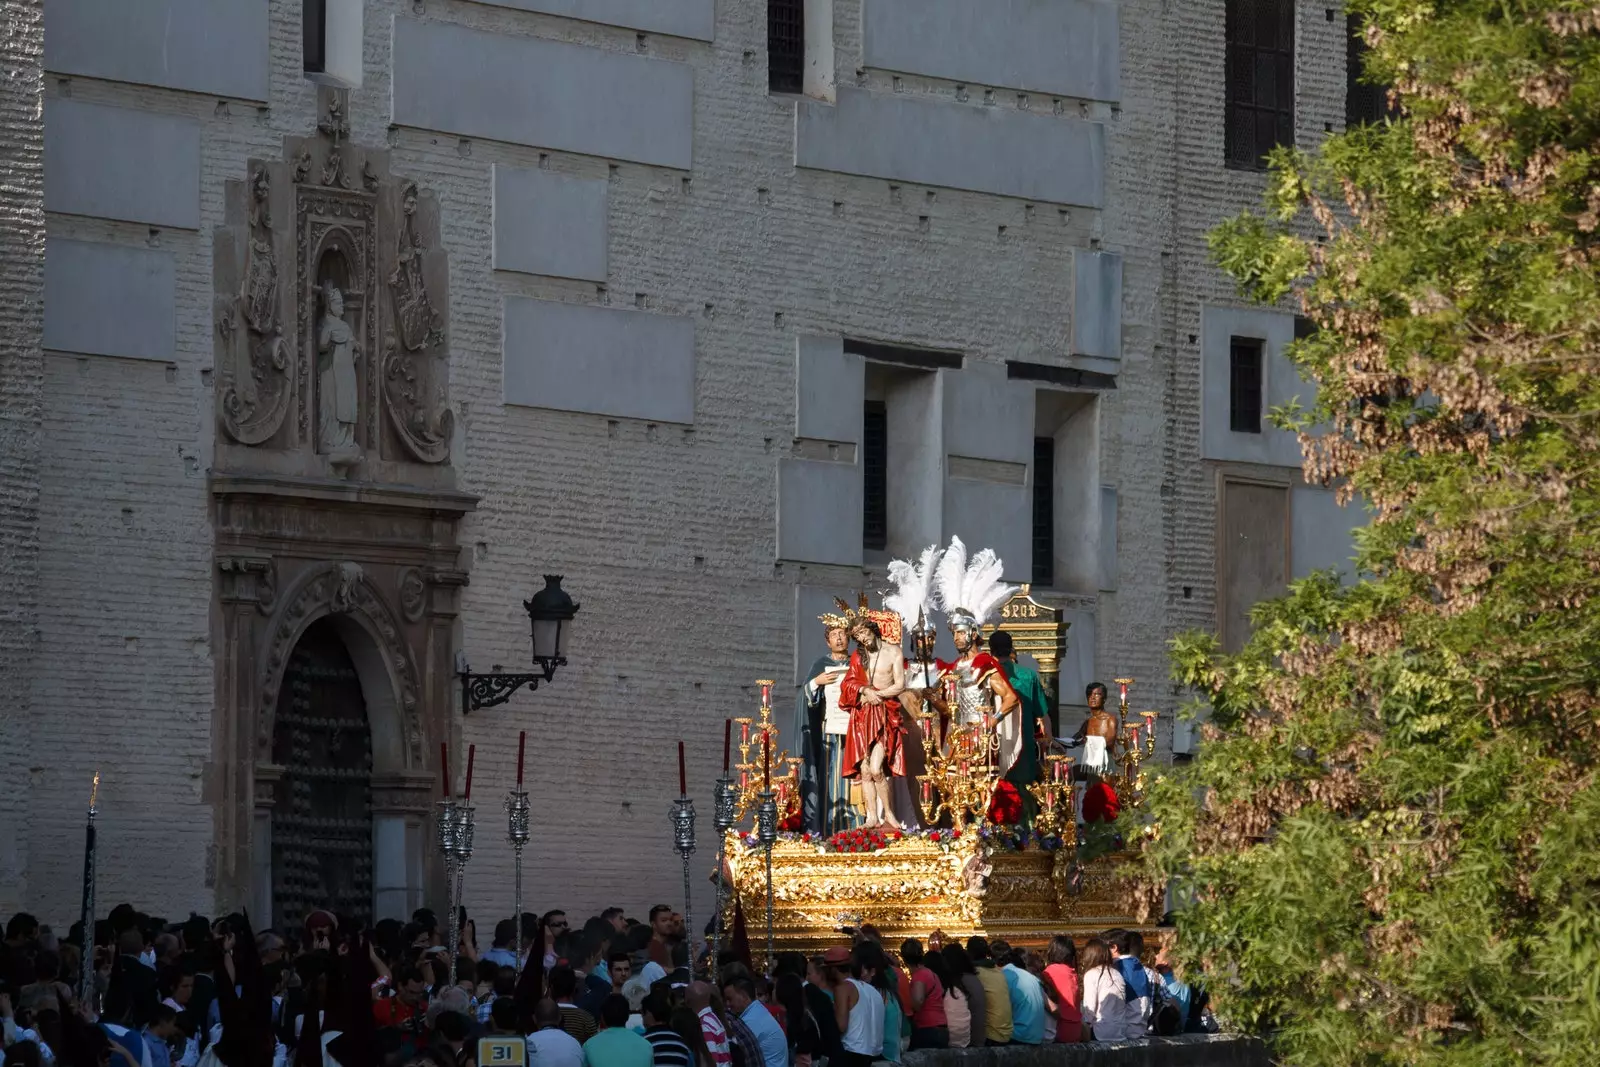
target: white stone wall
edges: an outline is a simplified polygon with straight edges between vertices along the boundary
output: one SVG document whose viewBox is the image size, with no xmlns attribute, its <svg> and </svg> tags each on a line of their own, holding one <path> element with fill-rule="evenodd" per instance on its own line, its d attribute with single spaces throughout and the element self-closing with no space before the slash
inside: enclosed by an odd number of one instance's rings
<svg viewBox="0 0 1600 1067">
<path fill-rule="evenodd" d="M 666 820 L 675 740 L 685 739 L 701 818 L 695 912 L 705 918 L 711 847 L 709 796 L 723 717 L 754 713 L 756 678 L 780 679 L 778 719 L 788 725 L 792 671 L 820 637 L 795 611 L 832 593 L 882 584 L 860 568 L 779 558 L 779 462 L 816 458 L 797 437 L 797 339 L 839 337 L 959 352 L 1016 392 L 1017 419 L 1032 418 L 1031 391 L 1004 381 L 1004 360 L 1118 373 L 1097 406 L 1100 501 L 1116 511 L 1091 524 L 1117 542 L 1084 546 L 1102 588 L 1075 600 L 1075 676 L 1133 674 L 1145 699 L 1170 709 L 1164 643 L 1177 628 L 1213 624 L 1213 480 L 1200 461 L 1200 307 L 1237 303 L 1204 254 L 1205 230 L 1257 198 L 1263 179 L 1222 167 L 1222 1 L 1079 0 L 1099 35 L 1113 5 L 1121 28 L 1116 99 L 1080 100 L 1031 89 L 1037 64 L 987 85 L 941 78 L 945 56 L 893 61 L 927 73 L 863 68 L 862 4 L 829 0 L 837 101 L 824 144 L 796 167 L 798 106 L 809 123 L 826 104 L 767 94 L 765 6 L 755 0 L 722 0 L 709 35 L 699 30 L 710 0 L 367 0 L 361 85 L 349 95 L 353 139 L 392 149 L 392 168 L 438 193 L 451 272 L 451 383 L 461 487 L 482 499 L 461 534 L 471 560 L 459 639 L 477 669 L 520 666 L 529 651 L 522 605 L 543 572 L 560 573 L 582 606 L 569 665 L 549 686 L 463 720 L 463 740 L 477 744 L 478 850 L 469 874 L 469 907 L 504 914 L 512 891 L 497 802 L 513 775 L 517 730 L 527 729 L 534 822 L 524 905 L 637 909 L 682 895 Z M 167 358 L 46 353 L 40 435 L 23 440 L 19 501 L 39 486 L 38 522 L 23 519 L 0 573 L 23 605 L 36 580 L 38 649 L 26 682 L 22 732 L 4 734 L 3 757 L 26 784 L 14 845 L 26 875 L 0 861 L 0 912 L 20 901 L 62 923 L 76 910 L 76 838 L 89 773 L 105 768 L 102 897 L 174 915 L 210 907 L 214 652 L 208 643 L 212 569 L 205 480 L 214 432 L 210 233 L 222 220 L 223 184 L 315 123 L 313 86 L 301 73 L 299 4 L 293 0 L 149 0 L 179 17 L 223 19 L 214 40 L 267 23 L 264 88 L 251 63 L 125 61 L 104 70 L 74 51 L 46 79 L 46 96 L 141 110 L 199 125 L 198 229 L 52 213 L 49 238 L 162 252 L 174 273 L 173 350 Z M 682 384 L 684 363 L 645 367 L 651 347 L 610 340 L 600 352 L 615 378 L 585 377 L 583 325 L 574 326 L 564 412 L 536 407 L 562 362 L 531 333 L 505 340 L 514 312 L 544 301 L 662 319 L 692 326 L 692 413 L 630 367 Z M 517 171 L 604 182 L 603 212 L 587 194 L 568 221 L 591 243 L 596 215 L 604 225 L 603 283 L 590 244 L 578 262 L 526 253 L 497 263 L 496 237 L 566 235 L 558 225 L 496 205 L 496 179 Z M 1297 122 L 1305 146 L 1343 115 L 1343 19 L 1301 3 Z M 407 34 L 462 41 L 463 69 L 416 66 L 457 86 L 441 101 L 438 79 L 393 84 L 395 19 Z M 508 106 L 467 106 L 527 37 L 571 79 L 528 70 Z M 1097 252 L 1120 256 L 1121 357 L 1107 355 L 1108 326 L 1076 319 L 1116 290 Z M 653 124 L 604 123 L 645 106 L 619 89 L 656 92 Z M 46 0 L 79 19 L 103 16 L 106 0 Z M 1071 169 L 1026 174 L 1034 130 L 1041 158 L 1071 158 Z M 6 631 L 5 656 L 29 641 L 31 615 Z M 952 151 L 981 144 L 1019 174 Z M 688 127 L 676 108 L 685 69 L 692 84 Z M 948 502 L 939 452 L 927 485 Z M 857 513 L 844 505 L 846 540 L 859 541 Z M 1095 283 L 1079 284 L 1074 265 L 1093 263 Z"/>
</svg>

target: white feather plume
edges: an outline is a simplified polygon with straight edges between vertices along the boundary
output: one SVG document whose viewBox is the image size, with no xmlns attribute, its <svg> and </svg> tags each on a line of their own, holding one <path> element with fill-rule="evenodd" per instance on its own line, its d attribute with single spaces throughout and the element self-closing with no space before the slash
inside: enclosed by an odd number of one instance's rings
<svg viewBox="0 0 1600 1067">
<path fill-rule="evenodd" d="M 919 620 L 932 609 L 931 598 L 932 590 L 931 585 L 940 554 L 940 546 L 934 545 L 925 549 L 917 563 L 904 560 L 895 560 L 889 564 L 888 574 L 897 591 L 884 597 L 884 607 L 899 614 L 908 629 L 917 625 Z"/>
<path fill-rule="evenodd" d="M 967 566 L 967 554 L 965 546 L 958 536 L 952 536 L 950 544 L 944 553 L 938 565 L 935 584 L 935 602 L 940 609 L 946 612 L 964 605 L 960 603 Z"/>
<path fill-rule="evenodd" d="M 947 613 L 961 608 L 969 612 L 981 623 L 986 622 L 996 610 L 1017 592 L 1018 587 L 1006 585 L 1003 581 L 1003 563 L 992 549 L 983 549 L 968 559 L 965 547 L 958 537 L 953 536 L 950 545 L 938 567 L 937 582 L 938 604 Z"/>
</svg>

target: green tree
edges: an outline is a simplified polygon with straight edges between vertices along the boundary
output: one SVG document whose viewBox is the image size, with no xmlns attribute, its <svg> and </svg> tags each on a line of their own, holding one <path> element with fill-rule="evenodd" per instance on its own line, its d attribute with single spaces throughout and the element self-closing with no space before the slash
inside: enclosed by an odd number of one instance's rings
<svg viewBox="0 0 1600 1067">
<path fill-rule="evenodd" d="M 1155 819 L 1142 847 L 1147 888 L 1173 879 L 1182 898 L 1177 955 L 1202 974 L 1227 1022 L 1267 1035 L 1282 1062 L 1300 1065 L 1591 1063 L 1600 1047 L 1600 704 L 1600 153 L 1600 7 L 1591 0 L 1351 0 L 1367 27 L 1369 77 L 1392 86 L 1398 117 L 1326 139 L 1314 154 L 1277 154 L 1265 213 L 1230 220 L 1211 236 L 1214 257 L 1254 299 L 1297 305 L 1318 329 L 1291 350 L 1316 402 L 1274 417 L 1302 435 L 1306 475 L 1366 507 L 1370 522 L 1357 534 L 1358 581 L 1317 574 L 1254 612 L 1255 635 L 1238 655 L 1223 655 L 1210 635 L 1175 640 L 1175 676 L 1201 694 L 1210 713 L 1198 759 L 1149 785 L 1147 810 Z"/>
</svg>

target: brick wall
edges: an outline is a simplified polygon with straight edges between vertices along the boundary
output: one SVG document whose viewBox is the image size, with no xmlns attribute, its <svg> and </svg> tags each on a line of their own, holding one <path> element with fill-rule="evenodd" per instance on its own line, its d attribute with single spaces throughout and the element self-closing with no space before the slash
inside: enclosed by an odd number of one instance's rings
<svg viewBox="0 0 1600 1067">
<path fill-rule="evenodd" d="M 568 667 L 538 693 L 465 719 L 462 739 L 477 744 L 478 850 L 469 875 L 468 906 L 497 914 L 510 908 L 510 858 L 497 801 L 512 776 L 517 730 L 527 729 L 535 830 L 527 855 L 525 906 L 586 911 L 617 902 L 637 912 L 682 894 L 667 823 L 673 741 L 687 740 L 703 843 L 694 867 L 698 916 L 706 916 L 711 781 L 723 717 L 754 713 L 754 679 L 790 677 L 795 582 L 862 585 L 860 570 L 774 564 L 775 471 L 794 434 L 793 366 L 796 334 L 841 334 L 956 350 L 991 362 L 1066 349 L 1073 249 L 1097 246 L 1124 256 L 1122 372 L 1104 407 L 1101 481 L 1118 488 L 1121 582 L 1099 599 L 1096 658 L 1101 674 L 1139 677 L 1143 698 L 1170 710 L 1164 642 L 1179 628 L 1213 623 L 1213 483 L 1198 461 L 1198 308 L 1232 292 L 1205 260 L 1205 230 L 1257 197 L 1262 178 L 1222 168 L 1222 1 L 1122 0 L 1122 102 L 1090 106 L 1108 124 L 1107 207 L 1098 212 L 793 168 L 794 102 L 767 95 L 763 4 L 720 3 L 714 43 L 689 41 L 458 0 L 368 0 L 363 85 L 349 97 L 353 139 L 392 149 L 392 168 L 438 193 L 451 269 L 451 392 L 460 427 L 455 458 L 462 488 L 482 498 L 462 533 L 473 577 L 463 599 L 460 641 L 477 669 L 518 666 L 528 654 L 522 602 L 551 571 L 583 605 Z M 0 665 L 29 654 L 29 590 L 37 581 L 41 640 L 23 713 L 0 724 L 0 757 L 28 785 L 17 855 L 30 857 L 25 885 L 0 870 L 0 911 L 19 899 L 62 923 L 76 911 L 75 841 L 88 775 L 106 767 L 103 897 L 173 914 L 210 905 L 211 556 L 205 481 L 214 436 L 209 233 L 221 221 L 223 184 L 314 125 L 314 90 L 301 74 L 299 3 L 271 0 L 271 98 L 263 105 L 52 74 L 45 92 L 193 117 L 203 123 L 200 232 L 51 216 L 50 234 L 164 247 L 178 258 L 178 345 L 170 364 L 69 357 L 7 352 L 5 491 L 24 525 L 0 569 L 6 592 Z M 694 167 L 690 173 L 389 126 L 390 19 L 397 14 L 686 61 L 695 67 Z M 509 294 L 694 315 L 697 329 L 697 412 L 692 428 L 502 405 L 500 303 Z M 609 181 L 609 276 L 605 285 L 492 272 L 491 166 L 499 162 Z M 1342 115 L 1343 21 L 1301 4 L 1298 123 L 1303 146 Z M 837 83 L 894 93 L 889 74 L 860 71 L 859 4 L 835 4 Z M 38 115 L 6 95 L 7 154 L 37 182 Z M 0 245 L 4 285 L 38 287 L 39 236 Z M 950 98 L 953 83 L 906 76 L 898 91 Z M 37 336 L 37 304 L 8 299 L 6 315 L 25 310 Z M 30 17 L 37 63 L 38 6 L 9 5 Z M 777 716 L 787 726 L 790 690 L 780 683 Z M 36 195 L 23 221 L 44 225 Z M 43 530 L 37 567 L 27 540 Z"/>
</svg>

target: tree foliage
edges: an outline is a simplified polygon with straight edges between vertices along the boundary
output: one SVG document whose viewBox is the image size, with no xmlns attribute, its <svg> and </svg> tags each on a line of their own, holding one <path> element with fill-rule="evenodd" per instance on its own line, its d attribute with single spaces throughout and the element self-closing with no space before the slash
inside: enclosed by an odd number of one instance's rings
<svg viewBox="0 0 1600 1067">
<path fill-rule="evenodd" d="M 1308 1065 L 1590 1063 L 1600 1046 L 1600 704 L 1600 6 L 1589 0 L 1351 0 L 1367 27 L 1370 78 L 1391 86 L 1398 116 L 1328 138 L 1314 154 L 1278 153 L 1265 212 L 1228 221 L 1211 238 L 1215 259 L 1257 300 L 1295 303 L 1318 329 L 1291 353 L 1316 395 L 1310 408 L 1276 414 L 1302 437 L 1306 475 L 1367 509 L 1371 521 L 1357 536 L 1358 581 L 1317 574 L 1254 612 L 1255 633 L 1242 653 L 1224 656 L 1209 635 L 1175 641 L 1176 676 L 1202 694 L 1210 714 L 1197 760 L 1150 784 L 1144 874 L 1155 884 L 1171 879 L 1188 903 L 1179 914 L 1178 958 L 1205 975 L 1221 1016 L 1268 1035 L 1283 1062 Z"/>
</svg>

